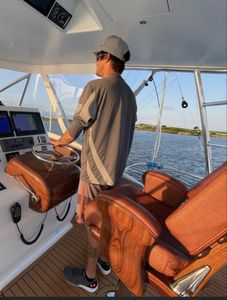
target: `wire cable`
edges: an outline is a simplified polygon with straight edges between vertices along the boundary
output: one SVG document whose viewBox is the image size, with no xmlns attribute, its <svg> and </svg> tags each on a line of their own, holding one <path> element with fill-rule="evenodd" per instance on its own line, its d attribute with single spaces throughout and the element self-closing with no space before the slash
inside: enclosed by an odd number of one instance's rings
<svg viewBox="0 0 227 300">
<path fill-rule="evenodd" d="M 17 228 L 20 234 L 20 237 L 23 243 L 27 245 L 31 245 L 35 243 L 38 239 L 40 236 L 42 232 L 44 227 L 44 223 L 46 219 L 47 215 L 48 212 L 46 212 L 45 216 L 42 223 L 38 233 L 34 239 L 30 241 L 29 241 L 25 239 L 23 234 L 20 229 L 18 223 L 16 223 Z"/>
</svg>

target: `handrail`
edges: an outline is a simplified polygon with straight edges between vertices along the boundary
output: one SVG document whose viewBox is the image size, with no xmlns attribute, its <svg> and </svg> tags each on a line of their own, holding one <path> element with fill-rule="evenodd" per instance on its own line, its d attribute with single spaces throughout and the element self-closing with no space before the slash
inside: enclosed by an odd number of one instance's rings
<svg viewBox="0 0 227 300">
<path fill-rule="evenodd" d="M 26 79 L 30 78 L 31 74 L 27 74 L 22 77 L 12 82 L 0 90 L 0 93 L 11 87 L 16 84 Z"/>
<path fill-rule="evenodd" d="M 215 102 L 209 102 L 203 103 L 203 107 L 212 106 L 227 105 L 227 101 L 217 101 Z"/>
<path fill-rule="evenodd" d="M 19 178 L 19 176 L 22 174 L 18 174 L 11 176 L 16 179 L 19 184 L 28 192 L 31 196 L 32 201 L 35 202 L 35 203 L 40 201 L 40 198 L 30 189 L 24 184 L 23 183 Z"/>
<path fill-rule="evenodd" d="M 194 178 L 199 179 L 203 179 L 203 177 L 198 175 L 197 175 L 187 172 L 182 171 L 174 168 L 168 167 L 166 167 L 163 165 L 152 164 L 152 168 L 155 169 L 159 170 L 163 169 L 167 171 L 171 171 L 181 174 L 179 175 L 184 175 Z M 148 165 L 149 165 L 149 161 L 148 163 L 142 162 L 144 163 L 140 162 L 142 163 L 137 163 L 130 165 L 127 167 L 126 167 L 125 171 L 129 170 L 130 168 L 135 167 L 141 165 L 143 165 L 149 168 Z"/>
<path fill-rule="evenodd" d="M 227 146 L 225 145 L 218 144 L 210 143 L 208 141 L 207 145 L 210 146 L 218 147 L 223 148 L 227 148 Z"/>
<path fill-rule="evenodd" d="M 21 98 L 19 105 L 20 107 L 22 105 L 25 95 L 26 92 L 31 78 L 31 74 L 28 74 L 26 82 L 24 88 Z"/>
<path fill-rule="evenodd" d="M 204 96 L 202 83 L 200 71 L 197 68 L 194 72 L 194 74 L 196 86 L 198 101 L 200 113 L 201 122 L 202 130 L 202 136 L 204 145 L 204 149 L 205 163 L 206 173 L 208 174 L 212 172 L 212 161 L 211 148 L 207 147 L 207 145 L 210 141 L 210 138 L 208 128 L 208 123 L 206 111 L 204 105 L 205 101 Z"/>
</svg>

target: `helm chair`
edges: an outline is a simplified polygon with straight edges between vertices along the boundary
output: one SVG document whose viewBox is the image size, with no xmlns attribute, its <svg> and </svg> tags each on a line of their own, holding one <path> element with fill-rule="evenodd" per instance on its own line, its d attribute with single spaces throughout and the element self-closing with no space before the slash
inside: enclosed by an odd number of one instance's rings
<svg viewBox="0 0 227 300">
<path fill-rule="evenodd" d="M 109 260 L 112 269 L 122 283 L 136 296 L 144 295 L 147 284 L 165 296 L 196 296 L 217 271 L 226 265 L 227 201 L 227 161 L 189 190 L 178 180 L 161 172 L 151 171 L 146 172 L 143 176 L 144 189 L 140 190 L 128 184 L 124 184 L 107 191 L 101 192 L 90 205 L 96 205 L 100 211 L 100 223 L 92 222 L 92 212 L 88 218 L 87 222 L 94 237 L 100 240 L 100 248 L 103 254 Z"/>
</svg>

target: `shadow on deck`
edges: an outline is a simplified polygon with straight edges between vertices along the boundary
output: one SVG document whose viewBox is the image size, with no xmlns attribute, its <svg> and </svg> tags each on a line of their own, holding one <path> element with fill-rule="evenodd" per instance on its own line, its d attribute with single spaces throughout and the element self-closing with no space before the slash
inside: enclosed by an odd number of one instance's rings
<svg viewBox="0 0 227 300">
<path fill-rule="evenodd" d="M 73 229 L 68 233 L 55 245 L 46 253 L 34 263 L 1 292 L 1 297 L 80 297 L 78 296 L 87 297 L 101 297 L 106 291 L 115 289 L 117 282 L 117 278 L 112 272 L 109 276 L 104 276 L 98 271 L 97 275 L 99 282 L 99 289 L 96 293 L 91 294 L 79 288 L 69 286 L 64 280 L 63 275 L 63 270 L 66 265 L 85 266 L 87 249 L 86 232 L 84 226 L 74 223 Z M 217 273 L 209 284 L 199 295 L 201 297 L 227 296 L 227 272 L 226 267 Z M 145 296 L 148 297 L 161 296 L 151 288 L 148 286 Z"/>
</svg>

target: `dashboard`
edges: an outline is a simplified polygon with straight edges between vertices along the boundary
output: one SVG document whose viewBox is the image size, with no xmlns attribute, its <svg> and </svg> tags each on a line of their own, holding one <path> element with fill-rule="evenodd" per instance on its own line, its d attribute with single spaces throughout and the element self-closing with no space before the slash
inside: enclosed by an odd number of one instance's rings
<svg viewBox="0 0 227 300">
<path fill-rule="evenodd" d="M 19 155 L 29 151 L 31 151 L 32 146 L 35 144 L 49 141 L 40 113 L 37 109 L 18 107 L 0 106 L 0 166 L 4 166 L 10 159 L 16 155 Z"/>
</svg>

